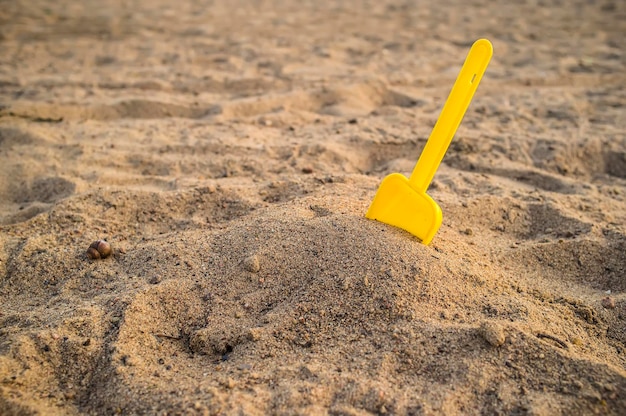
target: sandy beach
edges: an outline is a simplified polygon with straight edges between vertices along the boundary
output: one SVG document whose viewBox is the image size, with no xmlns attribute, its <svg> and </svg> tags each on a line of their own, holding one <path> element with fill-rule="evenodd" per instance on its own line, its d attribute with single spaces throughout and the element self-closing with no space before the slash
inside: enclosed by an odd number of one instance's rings
<svg viewBox="0 0 626 416">
<path fill-rule="evenodd" d="M 626 415 L 626 3 L 618 1 L 404 1 L 248 1 L 0 0 L 0 415 L 557 415 Z M 494 56 L 428 193 L 441 206 L 444 223 L 428 247 L 405 231 L 364 217 L 383 177 L 393 172 L 410 175 L 473 41 L 483 37 L 493 42 Z M 86 250 L 95 240 L 105 240 L 113 250 L 109 258 L 90 260 Z"/>
</svg>

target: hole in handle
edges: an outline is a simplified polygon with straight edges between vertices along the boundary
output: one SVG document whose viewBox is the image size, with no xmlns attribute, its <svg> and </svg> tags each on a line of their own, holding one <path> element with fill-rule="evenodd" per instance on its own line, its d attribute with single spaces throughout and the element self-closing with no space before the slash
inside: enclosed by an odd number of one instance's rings
<svg viewBox="0 0 626 416">
<path fill-rule="evenodd" d="M 477 74 L 476 73 L 474 74 L 473 75 L 470 81 L 470 84 L 473 84 Z"/>
</svg>

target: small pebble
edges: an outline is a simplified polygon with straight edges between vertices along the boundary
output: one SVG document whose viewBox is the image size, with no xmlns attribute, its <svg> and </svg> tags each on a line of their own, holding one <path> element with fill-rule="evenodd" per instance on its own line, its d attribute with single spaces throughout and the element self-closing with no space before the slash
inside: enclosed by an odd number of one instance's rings
<svg viewBox="0 0 626 416">
<path fill-rule="evenodd" d="M 161 282 L 162 281 L 162 277 L 159 275 L 154 275 L 149 281 L 150 284 L 157 284 Z"/>
<path fill-rule="evenodd" d="M 313 168 L 309 167 L 303 167 L 302 170 L 302 172 L 306 174 L 310 174 L 313 173 Z"/>
<path fill-rule="evenodd" d="M 254 327 L 256 328 L 249 328 L 248 332 L 248 336 L 250 340 L 255 341 L 261 340 L 263 329 Z"/>
<path fill-rule="evenodd" d="M 229 389 L 233 389 L 236 387 L 236 383 L 235 380 L 229 377 L 226 381 L 225 383 L 225 387 L 226 387 Z"/>
<path fill-rule="evenodd" d="M 494 322 L 485 321 L 481 325 L 480 332 L 483 337 L 488 343 L 494 347 L 498 347 L 504 344 L 505 340 L 505 336 L 504 331 L 501 325 Z"/>
<path fill-rule="evenodd" d="M 260 263 L 257 255 L 253 255 L 246 258 L 243 263 L 245 269 L 250 272 L 257 273 L 260 269 Z"/>
<path fill-rule="evenodd" d="M 601 302 L 602 306 L 607 309 L 614 309 L 616 306 L 615 301 L 612 297 L 608 297 L 603 298 Z"/>
</svg>

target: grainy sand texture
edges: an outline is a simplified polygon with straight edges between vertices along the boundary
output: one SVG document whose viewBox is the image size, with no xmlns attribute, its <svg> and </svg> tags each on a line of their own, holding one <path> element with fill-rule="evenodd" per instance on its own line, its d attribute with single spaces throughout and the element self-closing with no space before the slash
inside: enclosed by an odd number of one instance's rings
<svg viewBox="0 0 626 416">
<path fill-rule="evenodd" d="M 381 1 L 0 0 L 0 415 L 154 414 L 159 415 L 625 415 L 626 403 L 626 1 L 584 1 Z M 495 56 L 428 192 L 445 214 L 442 227 L 429 247 L 402 230 L 363 217 L 383 177 L 392 172 L 410 174 L 472 43 L 482 37 L 492 40 Z M 110 243 L 114 253 L 106 259 L 88 260 L 85 250 L 99 238 Z"/>
</svg>

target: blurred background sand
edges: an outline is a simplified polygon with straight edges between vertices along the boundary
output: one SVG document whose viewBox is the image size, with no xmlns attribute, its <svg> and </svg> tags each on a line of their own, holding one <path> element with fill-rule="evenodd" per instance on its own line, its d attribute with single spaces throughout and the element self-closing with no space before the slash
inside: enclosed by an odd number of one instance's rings
<svg viewBox="0 0 626 416">
<path fill-rule="evenodd" d="M 0 414 L 531 414 L 624 414 L 626 410 L 626 3 L 617 1 L 431 2 L 407 1 L 43 1 L 0 1 Z M 428 248 L 405 232 L 362 218 L 382 178 L 390 172 L 410 173 L 474 39 L 490 38 L 495 55 L 428 193 L 442 206 L 445 222 Z M 90 262 L 84 254 L 90 242 L 109 240 L 115 253 L 110 258 Z"/>
</svg>

